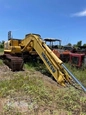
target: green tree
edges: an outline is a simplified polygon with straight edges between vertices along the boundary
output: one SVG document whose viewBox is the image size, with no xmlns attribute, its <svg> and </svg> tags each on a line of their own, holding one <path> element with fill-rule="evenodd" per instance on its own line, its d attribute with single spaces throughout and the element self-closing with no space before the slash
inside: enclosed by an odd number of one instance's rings
<svg viewBox="0 0 86 115">
<path fill-rule="evenodd" d="M 2 40 L 2 43 L 0 40 L 0 48 L 4 48 L 4 40 Z"/>
<path fill-rule="evenodd" d="M 77 46 L 81 46 L 82 45 L 82 41 L 78 41 L 77 44 Z"/>
<path fill-rule="evenodd" d="M 72 46 L 72 44 L 70 43 L 68 43 L 67 46 Z"/>
<path fill-rule="evenodd" d="M 86 46 L 86 42 L 85 44 L 82 45 L 85 46 Z"/>
</svg>

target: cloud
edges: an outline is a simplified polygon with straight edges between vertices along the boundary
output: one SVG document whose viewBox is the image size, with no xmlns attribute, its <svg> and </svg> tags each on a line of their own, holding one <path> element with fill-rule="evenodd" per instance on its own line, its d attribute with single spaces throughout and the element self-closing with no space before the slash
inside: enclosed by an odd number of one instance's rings
<svg viewBox="0 0 86 115">
<path fill-rule="evenodd" d="M 74 17 L 85 17 L 86 15 L 86 9 L 80 12 L 75 13 L 70 16 Z"/>
</svg>

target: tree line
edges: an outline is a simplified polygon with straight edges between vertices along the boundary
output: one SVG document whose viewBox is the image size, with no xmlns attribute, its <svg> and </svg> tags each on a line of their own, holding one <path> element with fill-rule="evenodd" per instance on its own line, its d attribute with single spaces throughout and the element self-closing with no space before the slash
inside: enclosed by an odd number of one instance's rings
<svg viewBox="0 0 86 115">
<path fill-rule="evenodd" d="M 0 41 L 0 48 L 4 48 L 4 41 L 2 41 L 4 40 Z"/>
<path fill-rule="evenodd" d="M 85 42 L 82 46 L 82 41 L 78 41 L 77 44 L 73 44 L 73 45 L 70 43 L 67 44 L 67 46 L 71 46 L 75 47 L 86 46 L 86 44 Z"/>
<path fill-rule="evenodd" d="M 86 43 L 82 45 L 82 41 L 78 41 L 77 44 L 72 45 L 71 43 L 68 43 L 67 46 L 79 47 L 80 46 L 86 46 Z M 4 42 L 6 41 L 3 40 L 1 41 L 0 42 L 0 48 L 4 48 Z"/>
</svg>

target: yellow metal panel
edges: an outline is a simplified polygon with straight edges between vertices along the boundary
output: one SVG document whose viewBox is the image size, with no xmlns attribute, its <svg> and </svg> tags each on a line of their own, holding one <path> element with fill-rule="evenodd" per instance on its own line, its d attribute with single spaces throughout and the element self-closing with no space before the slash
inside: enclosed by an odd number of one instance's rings
<svg viewBox="0 0 86 115">
<path fill-rule="evenodd" d="M 9 52 L 10 54 L 11 50 L 4 50 L 4 52 Z"/>
</svg>

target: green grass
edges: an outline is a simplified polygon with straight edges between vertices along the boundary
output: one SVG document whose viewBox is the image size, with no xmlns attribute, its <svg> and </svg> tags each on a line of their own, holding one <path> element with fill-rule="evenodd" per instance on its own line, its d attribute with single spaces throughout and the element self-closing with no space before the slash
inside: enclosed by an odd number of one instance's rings
<svg viewBox="0 0 86 115">
<path fill-rule="evenodd" d="M 1 97 L 5 97 L 13 93 L 14 92 L 16 92 L 21 91 L 19 92 L 27 91 L 24 93 L 36 93 L 38 89 L 42 84 L 43 86 L 42 82 L 34 77 L 30 78 L 29 76 L 24 76 L 23 78 L 23 76 L 18 74 L 18 76 L 16 73 L 15 79 L 9 80 L 7 80 L 0 82 L 0 86 L 1 90 L 0 91 L 0 95 Z"/>
<path fill-rule="evenodd" d="M 33 73 L 29 74 L 27 74 L 23 75 L 19 73 L 17 73 L 13 74 L 14 78 L 13 79 L 0 81 L 0 98 L 8 98 L 14 99 L 18 97 L 20 97 L 19 100 L 17 98 L 17 101 L 21 100 L 25 95 L 27 98 L 26 98 L 28 105 L 29 109 L 31 109 L 31 110 L 28 111 L 32 111 L 33 110 L 35 113 L 34 106 L 31 106 L 31 102 L 32 104 L 37 106 L 38 111 L 36 111 L 36 112 L 40 111 L 41 106 L 42 107 L 44 108 L 46 113 L 45 115 L 50 115 L 51 110 L 54 113 L 52 114 L 60 115 L 62 111 L 64 113 L 66 113 L 63 115 L 85 115 L 86 111 L 86 95 L 83 91 L 73 88 L 75 87 L 70 86 L 66 88 L 58 88 L 58 86 L 57 85 L 57 89 L 53 89 L 49 86 L 45 85 L 44 81 L 36 74 L 35 76 L 34 73 L 37 70 L 41 71 L 44 74 L 48 73 L 47 72 L 47 70 L 44 64 L 32 63 L 28 63 L 24 65 L 25 66 L 23 67 Z M 79 69 L 69 67 L 71 66 L 67 64 L 65 64 L 68 69 L 85 85 L 86 85 L 86 74 L 85 76 L 86 70 L 83 71 Z M 16 111 L 15 112 L 15 108 L 9 108 L 6 104 L 5 107 L 3 114 L 10 115 L 14 114 L 17 115 L 22 115 L 22 112 Z M 29 100 L 28 99 L 28 95 L 29 96 Z M 0 62 L 1 64 L 2 62 L 2 61 Z M 30 100 L 30 102 L 28 101 Z"/>
<path fill-rule="evenodd" d="M 34 78 L 34 76 L 23 76 L 19 74 L 16 74 L 15 77 L 15 79 L 9 80 L 0 81 L 0 97 L 3 98 L 7 98 L 9 95 L 11 98 L 15 98 L 16 96 L 20 96 L 21 98 L 26 95 L 28 96 L 29 94 L 29 97 L 32 101 L 34 104 L 38 104 L 40 110 L 41 105 L 42 106 L 44 107 L 48 108 L 46 107 L 52 108 L 53 113 L 56 110 L 64 110 L 65 112 L 78 115 L 78 114 L 83 113 L 83 115 L 85 114 L 86 110 L 86 97 L 85 97 L 83 92 L 75 89 L 72 87 L 66 88 L 62 88 L 58 90 L 58 87 L 57 90 L 53 90 L 48 86 L 44 85 L 44 83 L 41 78 L 37 77 L 37 74 Z M 13 112 L 13 109 L 12 110 Z"/>
<path fill-rule="evenodd" d="M 29 70 L 34 71 L 35 69 L 34 64 L 32 63 L 25 63 L 24 66 L 24 68 Z"/>
<path fill-rule="evenodd" d="M 0 53 L 4 52 L 4 49 L 2 48 L 0 48 Z"/>
<path fill-rule="evenodd" d="M 86 67 L 83 71 L 81 68 L 71 67 L 71 65 L 67 64 L 65 64 L 66 66 L 75 77 L 86 87 Z"/>
<path fill-rule="evenodd" d="M 3 65 L 3 62 L 0 58 L 0 65 Z"/>
<path fill-rule="evenodd" d="M 83 70 L 79 68 L 78 70 L 76 67 L 71 67 L 71 65 L 67 63 L 66 63 L 64 64 L 75 77 L 86 87 L 86 68 Z M 39 64 L 35 62 L 36 63 L 30 62 L 28 62 L 28 63 L 24 65 L 26 69 L 27 68 L 29 70 L 34 70 L 32 71 L 37 70 L 46 75 L 52 77 L 50 73 L 44 64 Z"/>
</svg>

